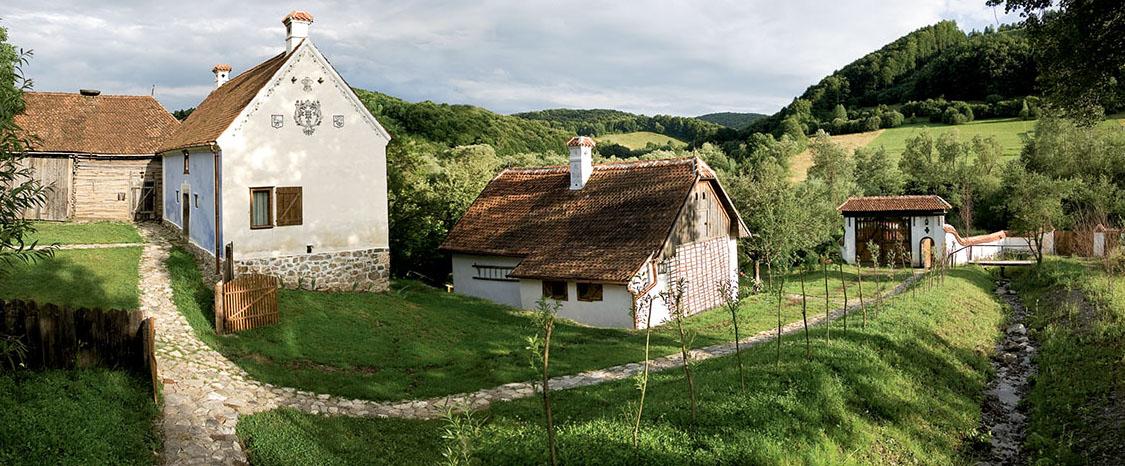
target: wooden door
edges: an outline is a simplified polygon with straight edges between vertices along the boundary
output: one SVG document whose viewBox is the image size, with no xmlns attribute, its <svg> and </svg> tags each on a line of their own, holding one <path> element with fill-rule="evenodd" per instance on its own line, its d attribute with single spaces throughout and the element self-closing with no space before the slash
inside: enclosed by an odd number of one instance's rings
<svg viewBox="0 0 1125 466">
<path fill-rule="evenodd" d="M 38 181 L 46 190 L 45 201 L 42 205 L 30 208 L 24 213 L 24 218 L 39 220 L 62 221 L 68 220 L 69 216 L 70 197 L 71 161 L 70 157 L 28 157 L 20 164 L 31 170 L 31 178 Z M 21 184 L 24 180 L 17 180 Z"/>
<path fill-rule="evenodd" d="M 185 191 L 182 195 L 182 215 L 181 219 L 183 238 L 190 239 L 190 206 L 191 208 L 190 199 L 190 194 Z"/>
<path fill-rule="evenodd" d="M 925 269 L 930 269 L 932 265 L 932 252 L 933 240 L 928 237 L 922 239 L 920 247 L 922 264 Z"/>
<path fill-rule="evenodd" d="M 911 235 L 909 219 L 905 218 L 856 218 L 856 258 L 859 263 L 872 264 L 873 256 L 868 247 L 869 241 L 879 246 L 879 264 L 885 266 L 889 263 L 890 257 L 893 251 L 896 264 L 901 262 L 902 256 L 911 252 Z"/>
</svg>

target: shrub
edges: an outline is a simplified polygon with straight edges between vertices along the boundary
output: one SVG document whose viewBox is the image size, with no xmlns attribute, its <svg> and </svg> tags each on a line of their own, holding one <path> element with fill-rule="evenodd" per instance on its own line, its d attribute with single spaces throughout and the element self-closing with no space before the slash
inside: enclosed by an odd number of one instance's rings
<svg viewBox="0 0 1125 466">
<path fill-rule="evenodd" d="M 1107 251 L 1103 260 L 1103 266 L 1106 272 L 1115 275 L 1125 275 L 1125 250 L 1121 247 L 1116 247 L 1108 251 Z"/>
<path fill-rule="evenodd" d="M 955 125 L 959 125 L 964 123 L 968 120 L 963 114 L 953 107 L 949 107 L 942 113 L 941 122 L 946 124 Z"/>
<path fill-rule="evenodd" d="M 881 126 L 882 122 L 880 116 L 870 116 L 863 120 L 863 125 L 862 127 L 863 131 L 873 131 L 878 130 Z"/>
<path fill-rule="evenodd" d="M 895 111 L 889 111 L 881 115 L 882 128 L 894 128 L 902 125 L 905 119 L 902 113 Z"/>
</svg>

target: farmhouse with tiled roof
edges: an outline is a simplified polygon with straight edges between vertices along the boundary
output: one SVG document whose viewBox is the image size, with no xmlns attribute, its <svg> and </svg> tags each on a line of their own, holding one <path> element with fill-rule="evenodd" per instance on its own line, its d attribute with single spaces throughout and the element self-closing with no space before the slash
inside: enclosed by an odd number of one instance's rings
<svg viewBox="0 0 1125 466">
<path fill-rule="evenodd" d="M 160 143 L 176 130 L 178 122 L 151 96 L 101 95 L 98 91 L 84 90 L 79 93 L 45 92 L 25 92 L 25 109 L 13 119 L 30 141 L 26 162 L 39 182 L 50 188 L 45 203 L 24 213 L 27 218 L 45 220 L 128 220 L 157 218 L 161 215 L 160 160 L 154 154 Z"/>
<path fill-rule="evenodd" d="M 385 148 L 391 138 L 308 37 L 313 15 L 296 10 L 283 19 L 286 34 L 284 51 L 228 80 L 233 68 L 225 63 L 212 68 L 217 86 L 160 148 L 164 180 L 164 221 L 183 233 L 198 255 L 218 268 L 223 261 L 229 261 L 236 272 L 258 272 L 279 277 L 284 285 L 327 290 L 384 290 L 388 287 L 389 243 Z M 232 246 L 228 257 L 225 245 Z"/>
<path fill-rule="evenodd" d="M 570 166 L 506 169 L 493 179 L 450 232 L 441 249 L 452 255 L 453 277 L 456 292 L 518 307 L 533 308 L 541 297 L 560 301 L 560 316 L 597 326 L 644 328 L 644 316 L 631 316 L 632 304 L 644 296 L 657 296 L 681 278 L 687 286 L 684 302 L 690 314 L 721 305 L 720 283 L 730 283 L 737 289 L 737 239 L 750 234 L 708 164 L 696 158 L 618 162 L 594 165 L 592 159 L 593 139 L 578 137 L 569 140 Z M 669 314 L 662 300 L 655 299 L 652 324 L 666 320 Z"/>
</svg>

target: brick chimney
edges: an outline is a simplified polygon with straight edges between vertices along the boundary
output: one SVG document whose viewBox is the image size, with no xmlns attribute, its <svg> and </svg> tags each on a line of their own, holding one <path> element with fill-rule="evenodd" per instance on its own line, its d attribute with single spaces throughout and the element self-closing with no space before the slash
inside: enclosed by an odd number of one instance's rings
<svg viewBox="0 0 1125 466">
<path fill-rule="evenodd" d="M 302 41 L 308 37 L 310 27 L 313 21 L 313 16 L 309 13 L 304 11 L 296 10 L 290 13 L 282 20 L 286 28 L 286 52 L 291 53 Z"/>
<path fill-rule="evenodd" d="M 219 88 L 229 80 L 229 76 L 232 69 L 230 65 L 226 64 L 216 64 L 212 70 L 215 76 L 215 87 Z"/>
<path fill-rule="evenodd" d="M 570 190 L 579 190 L 583 188 L 588 180 L 592 172 L 592 150 L 595 146 L 595 142 L 592 138 L 584 136 L 577 136 L 570 139 L 567 143 L 569 151 L 570 177 Z"/>
</svg>

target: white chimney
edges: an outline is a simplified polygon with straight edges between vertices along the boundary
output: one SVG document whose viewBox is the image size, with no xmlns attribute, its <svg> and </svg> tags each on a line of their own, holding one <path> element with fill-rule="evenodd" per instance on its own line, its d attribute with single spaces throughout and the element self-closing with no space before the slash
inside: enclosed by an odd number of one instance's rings
<svg viewBox="0 0 1125 466">
<path fill-rule="evenodd" d="M 290 13 L 283 19 L 283 23 L 286 27 L 286 52 L 291 53 L 302 41 L 308 37 L 310 27 L 313 21 L 313 16 L 309 13 L 304 11 L 296 10 Z"/>
<path fill-rule="evenodd" d="M 215 87 L 219 88 L 229 80 L 229 76 L 232 69 L 230 65 L 226 64 L 216 64 L 212 71 L 215 76 Z"/>
<path fill-rule="evenodd" d="M 569 151 L 570 175 L 570 190 L 578 190 L 583 188 L 588 180 L 592 172 L 592 153 L 595 143 L 593 139 L 585 136 L 577 136 L 570 139 L 567 143 Z"/>
</svg>

